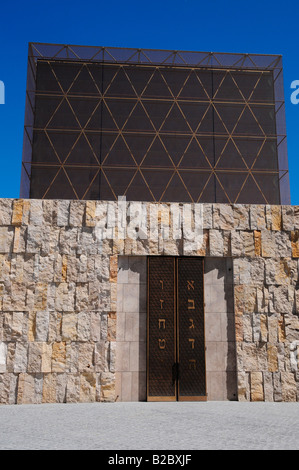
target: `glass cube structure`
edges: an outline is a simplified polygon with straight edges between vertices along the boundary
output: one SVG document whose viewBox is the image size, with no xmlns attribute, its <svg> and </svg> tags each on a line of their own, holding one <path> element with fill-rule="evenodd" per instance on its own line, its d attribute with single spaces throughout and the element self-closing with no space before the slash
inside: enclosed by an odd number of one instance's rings
<svg viewBox="0 0 299 470">
<path fill-rule="evenodd" d="M 282 59 L 279 55 L 233 54 L 77 46 L 30 43 L 29 50 L 21 189 L 20 196 L 27 198 L 116 200 L 120 195 L 129 200 L 172 202 L 204 202 L 270 204 L 290 204 L 283 87 Z"/>
</svg>

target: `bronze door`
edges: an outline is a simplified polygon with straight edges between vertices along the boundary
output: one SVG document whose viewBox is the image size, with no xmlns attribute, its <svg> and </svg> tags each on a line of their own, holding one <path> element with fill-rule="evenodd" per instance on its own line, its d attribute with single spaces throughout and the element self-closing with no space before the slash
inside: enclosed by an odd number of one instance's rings
<svg viewBox="0 0 299 470">
<path fill-rule="evenodd" d="M 203 258 L 193 257 L 148 257 L 148 309 L 147 362 L 147 401 L 206 400 L 205 359 L 204 316 L 203 265 Z"/>
</svg>

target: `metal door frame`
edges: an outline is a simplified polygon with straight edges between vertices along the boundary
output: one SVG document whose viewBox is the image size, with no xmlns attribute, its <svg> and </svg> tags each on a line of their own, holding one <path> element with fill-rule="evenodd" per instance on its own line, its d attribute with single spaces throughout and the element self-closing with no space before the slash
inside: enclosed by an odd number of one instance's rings
<svg viewBox="0 0 299 470">
<path fill-rule="evenodd" d="M 204 298 L 204 257 L 178 256 L 148 256 L 147 259 L 147 375 L 146 373 L 147 381 L 147 401 L 207 401 L 206 380 L 206 375 L 205 332 Z M 173 367 L 175 367 L 176 372 L 174 388 L 175 392 L 174 396 L 150 396 L 149 393 L 149 324 L 150 317 L 149 306 L 149 298 L 150 290 L 149 285 L 150 279 L 149 274 L 150 258 L 159 258 L 170 258 L 174 260 L 174 359 L 175 361 Z M 202 304 L 204 347 L 204 381 L 205 395 L 187 396 L 183 396 L 179 394 L 180 386 L 179 373 L 178 373 L 180 361 L 179 360 L 179 343 L 180 339 L 179 322 L 180 318 L 179 305 L 179 286 L 178 271 L 179 259 L 189 259 L 194 259 L 201 260 L 203 269 L 202 272 L 202 291 L 203 295 Z"/>
</svg>

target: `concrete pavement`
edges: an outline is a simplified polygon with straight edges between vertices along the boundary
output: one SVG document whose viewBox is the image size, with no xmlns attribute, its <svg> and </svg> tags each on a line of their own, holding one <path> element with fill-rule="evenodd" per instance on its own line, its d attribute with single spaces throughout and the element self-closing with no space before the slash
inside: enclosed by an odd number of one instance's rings
<svg viewBox="0 0 299 470">
<path fill-rule="evenodd" d="M 0 450 L 54 450 L 58 449 L 73 450 L 208 450 L 299 450 L 299 403 L 270 403 L 258 402 L 252 403 L 230 402 L 186 402 L 162 403 L 130 402 L 124 403 L 56 404 L 26 405 L 0 405 Z"/>
</svg>

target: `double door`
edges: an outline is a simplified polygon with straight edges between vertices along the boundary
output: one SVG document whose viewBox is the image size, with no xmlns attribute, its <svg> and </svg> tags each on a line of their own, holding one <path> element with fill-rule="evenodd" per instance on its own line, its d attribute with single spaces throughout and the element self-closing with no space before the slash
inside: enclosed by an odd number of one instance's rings
<svg viewBox="0 0 299 470">
<path fill-rule="evenodd" d="M 205 353 L 204 320 L 203 258 L 195 257 L 174 257 L 154 256 L 148 258 L 148 287 L 147 362 L 147 401 L 166 401 L 206 400 Z"/>
</svg>

